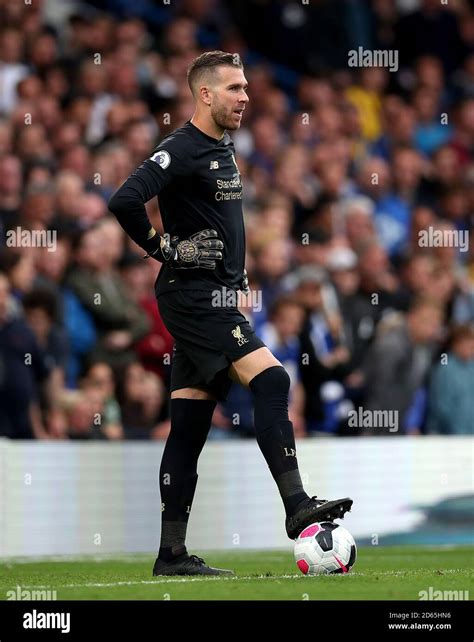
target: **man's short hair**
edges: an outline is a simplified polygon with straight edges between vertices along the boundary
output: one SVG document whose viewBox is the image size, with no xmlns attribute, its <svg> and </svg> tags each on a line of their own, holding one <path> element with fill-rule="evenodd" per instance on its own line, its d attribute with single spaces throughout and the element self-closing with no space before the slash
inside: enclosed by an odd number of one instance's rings
<svg viewBox="0 0 474 642">
<path fill-rule="evenodd" d="M 217 50 L 206 52 L 201 55 L 194 60 L 189 67 L 187 73 L 188 83 L 193 94 L 196 86 L 197 82 L 202 80 L 203 76 L 210 71 L 213 72 L 218 66 L 230 66 L 242 69 L 243 65 L 239 53 L 230 53 Z"/>
</svg>

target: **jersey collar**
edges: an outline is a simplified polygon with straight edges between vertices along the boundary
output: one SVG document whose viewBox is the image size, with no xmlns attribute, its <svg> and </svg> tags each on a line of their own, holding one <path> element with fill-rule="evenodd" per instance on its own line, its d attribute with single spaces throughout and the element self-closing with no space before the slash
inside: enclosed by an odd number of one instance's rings
<svg viewBox="0 0 474 642">
<path fill-rule="evenodd" d="M 197 127 L 189 120 L 185 123 L 188 125 L 196 132 L 203 137 L 208 141 L 216 145 L 223 144 L 227 143 L 229 136 L 226 130 L 222 139 L 217 139 L 208 135 L 201 130 Z"/>
</svg>

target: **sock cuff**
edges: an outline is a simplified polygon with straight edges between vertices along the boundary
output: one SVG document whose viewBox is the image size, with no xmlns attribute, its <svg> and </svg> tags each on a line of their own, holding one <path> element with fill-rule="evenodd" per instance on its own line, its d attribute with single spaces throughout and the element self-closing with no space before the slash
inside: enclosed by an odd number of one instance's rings
<svg viewBox="0 0 474 642">
<path fill-rule="evenodd" d="M 161 548 L 167 548 L 178 545 L 183 545 L 186 537 L 187 524 L 185 522 L 177 521 L 168 521 L 164 520 L 162 523 Z"/>
<path fill-rule="evenodd" d="M 295 468 L 279 475 L 275 480 L 279 489 L 280 493 L 284 498 L 289 497 L 300 494 L 303 490 L 301 478 L 298 468 Z"/>
</svg>

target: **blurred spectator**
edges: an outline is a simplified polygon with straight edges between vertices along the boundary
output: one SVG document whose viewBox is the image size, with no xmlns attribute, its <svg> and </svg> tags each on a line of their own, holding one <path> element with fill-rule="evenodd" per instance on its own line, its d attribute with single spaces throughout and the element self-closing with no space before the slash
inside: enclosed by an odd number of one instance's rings
<svg viewBox="0 0 474 642">
<path fill-rule="evenodd" d="M 6 231 L 16 222 L 21 207 L 22 199 L 22 179 L 21 162 L 15 155 L 6 155 L 0 158 L 0 247 L 6 243 Z"/>
<path fill-rule="evenodd" d="M 368 141 L 372 141 L 378 138 L 381 134 L 381 95 L 388 82 L 388 72 L 381 68 L 363 68 L 359 75 L 359 80 L 358 84 L 351 87 L 347 90 L 347 94 L 348 100 L 356 106 L 361 120 L 361 128 L 363 137 Z"/>
<path fill-rule="evenodd" d="M 121 274 L 128 296 L 145 311 L 151 326 L 150 331 L 137 343 L 136 350 L 139 357 L 145 368 L 156 373 L 163 379 L 167 379 L 170 372 L 171 357 L 174 341 L 165 326 L 160 315 L 154 294 L 154 285 L 157 275 L 157 264 L 145 261 L 138 255 L 130 253 L 124 256 L 120 263 Z"/>
<path fill-rule="evenodd" d="M 30 292 L 23 299 L 23 306 L 25 319 L 32 330 L 41 349 L 50 374 L 50 385 L 56 396 L 60 394 L 65 384 L 65 373 L 68 354 L 68 343 L 67 336 L 64 330 L 57 322 L 58 315 L 55 296 L 50 291 L 37 289 Z"/>
<path fill-rule="evenodd" d="M 428 291 L 433 280 L 436 266 L 436 262 L 432 255 L 425 253 L 416 253 L 406 257 L 401 270 L 402 287 L 408 303 L 418 298 Z"/>
<path fill-rule="evenodd" d="M 376 239 L 376 234 L 374 218 L 374 204 L 369 197 L 358 196 L 343 201 L 340 206 L 339 213 L 341 217 L 341 225 L 343 233 L 350 245 L 354 251 L 359 251 L 363 244 L 369 241 Z"/>
<path fill-rule="evenodd" d="M 391 431 L 389 425 L 380 426 L 375 430 L 367 430 L 372 435 L 404 434 L 406 415 L 415 394 L 424 383 L 429 370 L 436 343 L 440 338 L 442 319 L 442 308 L 435 302 L 429 299 L 418 299 L 411 304 L 406 316 L 397 313 L 386 316 L 377 329 L 377 333 L 373 344 L 367 353 L 364 370 L 365 374 L 365 389 L 364 410 L 379 411 L 395 411 L 397 415 L 397 431 Z"/>
<path fill-rule="evenodd" d="M 125 293 L 120 280 L 114 270 L 114 264 L 119 257 L 114 253 L 120 254 L 120 238 L 105 237 L 100 227 L 93 227 L 81 235 L 75 256 L 77 268 L 72 272 L 67 282 L 69 287 L 73 290 L 87 310 L 91 313 L 99 333 L 98 342 L 91 356 L 92 360 L 103 360 L 114 367 L 122 365 L 134 359 L 133 345 L 147 333 L 149 324 L 144 314 Z"/>
<path fill-rule="evenodd" d="M 139 362 L 132 362 L 126 368 L 119 383 L 119 395 L 125 438 L 130 439 L 165 438 L 169 429 L 168 422 L 163 423 L 165 412 L 166 398 L 164 385 L 157 375 L 151 372 L 147 372 Z"/>
<path fill-rule="evenodd" d="M 19 251 L 15 248 L 9 248 L 0 253 L 0 270 L 4 272 L 8 278 L 12 296 L 17 300 L 21 301 L 27 292 L 31 290 L 35 274 L 34 268 L 33 255 L 30 249 L 26 248 Z"/>
<path fill-rule="evenodd" d="M 440 116 L 441 109 L 439 92 L 425 87 L 421 87 L 416 90 L 413 100 L 417 116 L 418 123 L 415 128 L 414 139 L 416 148 L 425 155 L 429 156 L 433 154 L 440 146 L 449 141 L 452 134 L 452 127 L 447 123 L 442 123 Z"/>
<path fill-rule="evenodd" d="M 24 39 L 20 31 L 13 28 L 5 28 L 0 35 L 0 59 L 2 62 L 0 73 L 0 84 L 2 87 L 0 94 L 0 113 L 7 114 L 11 113 L 15 106 L 17 101 L 17 85 L 28 73 L 28 67 L 23 63 L 24 47 Z"/>
<path fill-rule="evenodd" d="M 359 294 L 367 300 L 371 305 L 375 322 L 379 321 L 385 312 L 392 310 L 404 309 L 404 301 L 400 286 L 399 278 L 390 262 L 386 251 L 374 238 L 367 241 L 358 248 L 358 267 L 360 279 Z"/>
<path fill-rule="evenodd" d="M 123 438 L 123 432 L 120 407 L 115 397 L 115 383 L 113 370 L 107 363 L 101 362 L 95 362 L 87 371 L 81 383 L 81 390 L 98 395 L 102 404 L 102 412 L 94 423 L 94 426 L 99 434 L 108 439 L 119 439 Z"/>
<path fill-rule="evenodd" d="M 335 287 L 335 292 L 342 320 L 344 325 L 343 332 L 344 339 L 351 355 L 350 368 L 355 370 L 360 367 L 373 336 L 375 326 L 373 314 L 373 306 L 363 297 L 358 292 L 360 278 L 357 268 L 357 256 L 350 248 L 342 247 L 335 247 L 331 252 L 328 259 L 328 269 L 331 280 Z M 353 377 L 351 381 L 356 382 L 357 378 Z"/>
<path fill-rule="evenodd" d="M 51 253 L 48 248 L 40 248 L 36 261 L 37 274 L 34 285 L 40 288 L 46 289 L 54 295 L 57 314 L 57 320 L 67 335 L 68 349 L 65 366 L 66 386 L 70 388 L 76 387 L 79 374 L 82 368 L 82 362 L 86 354 L 92 349 L 96 342 L 97 334 L 93 318 L 74 293 L 64 285 L 69 256 L 71 251 L 71 243 L 68 236 L 62 235 L 56 239 L 56 249 Z"/>
<path fill-rule="evenodd" d="M 65 437 L 75 440 L 91 440 L 95 438 L 103 439 L 104 437 L 99 428 L 103 410 L 103 403 L 99 394 L 92 390 L 82 391 L 76 390 L 67 392 L 62 396 L 61 403 L 61 410 L 63 414 L 63 421 L 62 428 Z"/>
<path fill-rule="evenodd" d="M 296 298 L 305 309 L 306 316 L 300 337 L 301 354 L 300 365 L 300 373 L 305 392 L 305 414 L 308 424 L 308 430 L 321 430 L 324 423 L 325 417 L 324 399 L 320 395 L 321 384 L 328 381 L 339 381 L 349 373 L 350 353 L 345 343 L 342 320 L 339 311 L 334 305 L 334 297 L 328 297 L 326 277 L 320 268 L 307 266 L 296 273 Z M 329 428 L 335 430 L 335 425 Z"/>
<path fill-rule="evenodd" d="M 401 53 L 401 64 L 410 68 L 413 60 L 424 54 L 432 54 L 441 61 L 446 70 L 451 71 L 458 65 L 462 55 L 462 46 L 457 18 L 452 9 L 434 0 L 421 0 L 420 7 L 408 15 L 401 17 L 397 26 L 397 40 Z"/>
<path fill-rule="evenodd" d="M 40 409 L 40 390 L 48 381 L 49 372 L 44 355 L 38 344 L 32 331 L 19 314 L 18 308 L 10 297 L 10 287 L 6 274 L 0 271 L 0 436 L 17 439 L 46 438 L 47 432 Z"/>
<path fill-rule="evenodd" d="M 290 260 L 289 251 L 290 247 L 287 239 L 275 239 L 265 243 L 262 247 L 258 249 L 255 255 L 255 270 L 259 281 L 262 294 L 263 304 L 263 314 L 268 314 L 268 310 L 272 301 L 282 292 L 282 278 L 288 273 L 290 265 Z"/>
<path fill-rule="evenodd" d="M 441 355 L 441 361 L 434 367 L 429 388 L 428 405 L 428 418 L 427 422 L 428 432 L 443 434 L 472 434 L 474 430 L 474 407 L 472 393 L 474 386 L 474 329 L 471 325 L 453 327 L 449 340 L 448 353 Z"/>
<path fill-rule="evenodd" d="M 474 132 L 474 98 L 468 98 L 459 105 L 456 111 L 455 125 L 452 139 L 449 144 L 456 152 L 459 162 L 464 166 L 472 163 L 472 139 Z"/>
<path fill-rule="evenodd" d="M 275 300 L 269 313 L 269 321 L 260 328 L 259 335 L 274 355 L 288 372 L 290 379 L 289 404 L 289 416 L 293 424 L 296 436 L 305 436 L 304 404 L 305 406 L 304 391 L 300 377 L 300 362 L 301 350 L 299 336 L 302 330 L 305 314 L 304 308 L 295 298 L 287 297 L 280 297 Z"/>
</svg>

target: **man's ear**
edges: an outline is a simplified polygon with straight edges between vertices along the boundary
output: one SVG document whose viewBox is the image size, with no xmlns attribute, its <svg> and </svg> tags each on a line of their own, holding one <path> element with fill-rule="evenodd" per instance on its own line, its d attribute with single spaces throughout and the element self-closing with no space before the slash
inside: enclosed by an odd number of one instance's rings
<svg viewBox="0 0 474 642">
<path fill-rule="evenodd" d="M 211 97 L 208 86 L 201 86 L 200 89 L 200 95 L 202 100 L 205 104 L 209 106 L 211 103 Z"/>
</svg>

